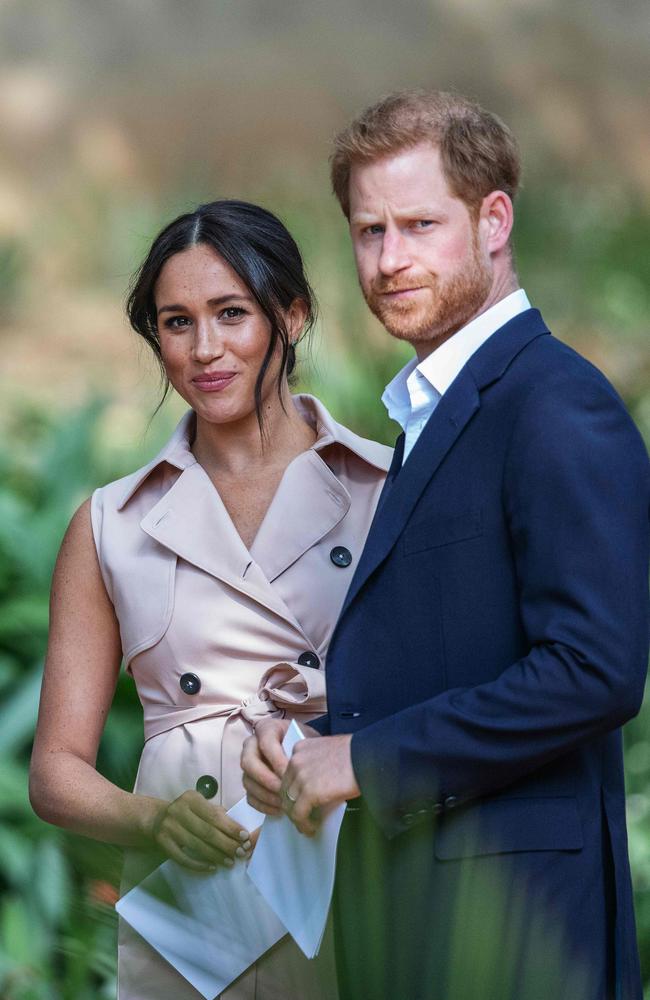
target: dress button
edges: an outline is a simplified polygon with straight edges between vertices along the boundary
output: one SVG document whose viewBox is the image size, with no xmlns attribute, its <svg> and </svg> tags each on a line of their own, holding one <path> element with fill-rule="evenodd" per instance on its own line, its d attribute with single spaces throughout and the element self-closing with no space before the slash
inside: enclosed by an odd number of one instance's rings
<svg viewBox="0 0 650 1000">
<path fill-rule="evenodd" d="M 203 775 L 197 779 L 195 788 L 204 798 L 209 799 L 213 798 L 217 793 L 219 785 L 216 779 L 210 775 Z"/>
<path fill-rule="evenodd" d="M 444 803 L 444 809 L 451 809 L 455 807 L 458 803 L 458 799 L 455 795 L 450 795 L 445 798 Z"/>
<path fill-rule="evenodd" d="M 316 654 L 310 651 L 306 651 L 301 653 L 297 660 L 298 664 L 313 668 L 320 668 L 320 659 Z"/>
<path fill-rule="evenodd" d="M 201 688 L 201 682 L 198 676 L 192 673 L 184 673 L 180 679 L 180 686 L 183 692 L 188 695 L 197 695 Z"/>
<path fill-rule="evenodd" d="M 335 566 L 342 568 L 348 567 L 352 561 L 352 554 L 346 547 L 340 546 L 335 546 L 330 553 L 330 559 Z"/>
<path fill-rule="evenodd" d="M 415 819 L 414 814 L 410 813 L 405 813 L 402 818 L 404 824 L 408 826 L 412 825 Z"/>
<path fill-rule="evenodd" d="M 435 802 L 431 808 L 433 815 L 440 815 L 444 811 L 444 807 L 443 803 L 439 802 Z"/>
</svg>

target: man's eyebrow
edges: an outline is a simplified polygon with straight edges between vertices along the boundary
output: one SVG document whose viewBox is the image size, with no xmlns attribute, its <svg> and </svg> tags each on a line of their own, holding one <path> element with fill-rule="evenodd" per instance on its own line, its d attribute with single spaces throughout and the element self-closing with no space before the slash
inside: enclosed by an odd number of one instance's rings
<svg viewBox="0 0 650 1000">
<path fill-rule="evenodd" d="M 408 207 L 408 206 L 391 214 L 399 218 L 410 218 L 431 219 L 440 218 L 443 214 L 440 209 L 434 209 L 430 206 L 418 206 Z M 384 218 L 379 218 L 378 214 L 374 213 L 358 212 L 351 215 L 350 220 L 351 224 L 382 224 Z"/>
<path fill-rule="evenodd" d="M 235 293 L 230 293 L 225 295 L 209 299 L 207 305 L 214 306 L 221 306 L 227 302 L 238 301 L 253 302 L 252 296 Z M 164 312 L 188 312 L 187 307 L 182 304 L 175 303 L 160 307 L 157 311 L 158 316 Z"/>
</svg>

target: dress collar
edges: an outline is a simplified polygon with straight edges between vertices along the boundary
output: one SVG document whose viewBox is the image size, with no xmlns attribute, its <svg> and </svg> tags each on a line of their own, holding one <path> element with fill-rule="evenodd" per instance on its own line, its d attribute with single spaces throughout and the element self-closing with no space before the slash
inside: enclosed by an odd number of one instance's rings
<svg viewBox="0 0 650 1000">
<path fill-rule="evenodd" d="M 359 436 L 335 420 L 320 400 L 308 394 L 298 394 L 291 397 L 302 418 L 316 431 L 317 438 L 309 450 L 320 452 L 329 445 L 338 444 L 343 446 L 373 467 L 387 472 L 390 465 L 393 450 L 386 446 Z M 126 479 L 124 490 L 117 509 L 122 509 L 144 483 L 155 469 L 165 463 L 182 471 L 198 463 L 190 448 L 195 426 L 195 413 L 191 409 L 181 419 L 172 435 L 154 459 Z"/>
</svg>

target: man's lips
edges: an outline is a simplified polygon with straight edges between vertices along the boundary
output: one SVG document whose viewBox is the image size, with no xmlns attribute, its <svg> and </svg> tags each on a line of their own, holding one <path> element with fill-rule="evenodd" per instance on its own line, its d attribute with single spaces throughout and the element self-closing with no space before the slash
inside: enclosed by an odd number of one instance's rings
<svg viewBox="0 0 650 1000">
<path fill-rule="evenodd" d="M 192 380 L 193 384 L 201 391 L 206 392 L 218 391 L 227 387 L 233 381 L 238 372 L 228 371 L 206 372 L 196 376 Z"/>
<path fill-rule="evenodd" d="M 426 286 L 411 286 L 413 287 L 395 289 L 379 290 L 378 294 L 385 298 L 393 299 L 397 299 L 411 295 L 423 289 Z"/>
</svg>

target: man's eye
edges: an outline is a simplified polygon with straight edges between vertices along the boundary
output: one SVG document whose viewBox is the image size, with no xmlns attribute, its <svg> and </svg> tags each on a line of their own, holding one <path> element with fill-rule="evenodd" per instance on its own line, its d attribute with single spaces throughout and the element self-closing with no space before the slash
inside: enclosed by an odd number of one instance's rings
<svg viewBox="0 0 650 1000">
<path fill-rule="evenodd" d="M 369 226 L 364 229 L 364 234 L 369 235 L 380 235 L 383 231 L 383 226 L 379 224 L 375 224 L 370 226 Z"/>
<path fill-rule="evenodd" d="M 414 224 L 416 228 L 422 229 L 431 227 L 435 224 L 434 220 L 423 219 L 419 220 L 416 220 Z"/>
</svg>

